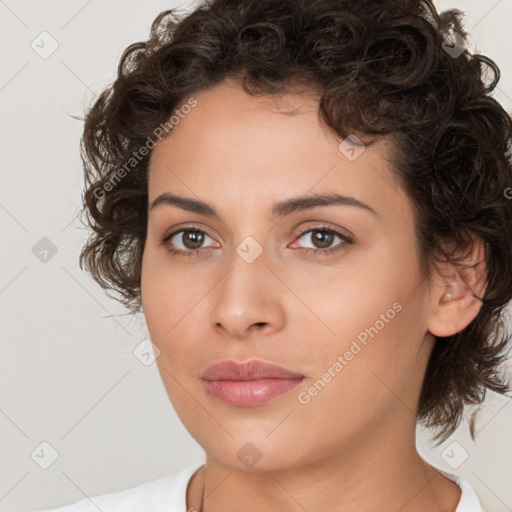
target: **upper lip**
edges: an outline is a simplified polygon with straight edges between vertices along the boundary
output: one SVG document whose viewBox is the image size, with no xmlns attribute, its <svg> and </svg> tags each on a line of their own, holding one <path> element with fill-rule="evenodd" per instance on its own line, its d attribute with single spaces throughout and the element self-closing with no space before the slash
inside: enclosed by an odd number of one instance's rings
<svg viewBox="0 0 512 512">
<path fill-rule="evenodd" d="M 246 362 L 239 362 L 232 360 L 225 360 L 213 364 L 208 367 L 201 377 L 205 380 L 225 380 L 248 381 L 269 378 L 292 379 L 302 379 L 304 375 L 293 372 L 275 364 L 265 362 L 261 360 L 253 360 Z"/>
</svg>

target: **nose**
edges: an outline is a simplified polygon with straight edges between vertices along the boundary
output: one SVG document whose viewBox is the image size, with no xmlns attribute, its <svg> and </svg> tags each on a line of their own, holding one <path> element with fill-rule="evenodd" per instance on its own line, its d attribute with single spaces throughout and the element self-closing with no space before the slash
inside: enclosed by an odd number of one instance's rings
<svg viewBox="0 0 512 512">
<path fill-rule="evenodd" d="M 213 305 L 210 309 L 209 320 L 212 328 L 227 338 L 244 340 L 257 336 L 267 336 L 282 329 L 286 319 L 284 304 L 286 289 L 281 282 L 269 268 L 263 252 L 255 261 L 248 263 L 235 252 L 232 261 L 231 267 L 221 279 L 210 295 Z"/>
</svg>

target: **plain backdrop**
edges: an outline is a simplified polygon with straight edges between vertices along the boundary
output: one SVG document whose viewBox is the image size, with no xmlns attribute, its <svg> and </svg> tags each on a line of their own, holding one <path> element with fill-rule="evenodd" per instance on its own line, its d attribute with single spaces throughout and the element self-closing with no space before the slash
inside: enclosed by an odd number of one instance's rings
<svg viewBox="0 0 512 512">
<path fill-rule="evenodd" d="M 119 58 L 128 44 L 147 39 L 151 22 L 161 10 L 190 3 L 158 0 L 142 1 L 59 0 L 49 1 L 0 0 L 0 118 L 1 170 L 0 215 L 1 240 L 0 283 L 1 344 L 0 365 L 0 511 L 32 511 L 73 502 L 84 497 L 120 490 L 172 473 L 203 460 L 203 451 L 183 427 L 169 402 L 155 365 L 144 366 L 131 351 L 148 335 L 142 319 L 119 315 L 126 312 L 78 267 L 78 254 L 87 236 L 78 219 L 83 174 L 78 149 L 82 123 L 70 116 L 81 116 L 101 90 L 115 78 Z M 475 487 L 486 509 L 496 512 L 512 511 L 512 399 L 490 393 L 480 418 L 476 443 L 470 440 L 465 423 L 448 441 L 433 449 L 427 432 L 419 431 L 418 448 L 433 465 L 464 476 Z M 471 49 L 492 57 L 502 69 L 502 78 L 495 96 L 510 113 L 512 109 L 512 30 L 512 0 L 437 1 L 438 8 L 456 7 L 466 12 L 466 27 L 473 36 Z"/>
</svg>

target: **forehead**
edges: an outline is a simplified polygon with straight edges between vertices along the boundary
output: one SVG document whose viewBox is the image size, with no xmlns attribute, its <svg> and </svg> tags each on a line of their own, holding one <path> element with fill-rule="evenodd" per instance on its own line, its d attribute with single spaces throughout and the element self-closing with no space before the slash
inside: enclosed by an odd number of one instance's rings
<svg viewBox="0 0 512 512">
<path fill-rule="evenodd" d="M 338 148 L 341 140 L 321 123 L 318 112 L 318 102 L 307 93 L 276 96 L 250 96 L 240 86 L 224 83 L 193 96 L 197 103 L 177 124 L 170 136 L 158 142 L 152 153 L 149 171 L 149 203 L 164 191 L 220 203 L 219 209 L 228 205 L 242 210 L 252 204 L 270 204 L 286 197 L 331 191 L 360 199 L 366 203 L 381 204 L 388 197 L 396 196 L 395 174 L 387 158 L 389 142 L 383 139 L 366 148 L 358 158 L 352 161 Z"/>
</svg>

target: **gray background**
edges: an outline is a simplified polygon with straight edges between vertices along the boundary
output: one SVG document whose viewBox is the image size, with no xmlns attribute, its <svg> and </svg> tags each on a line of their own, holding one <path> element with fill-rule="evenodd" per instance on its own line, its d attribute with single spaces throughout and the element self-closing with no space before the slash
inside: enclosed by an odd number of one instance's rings
<svg viewBox="0 0 512 512">
<path fill-rule="evenodd" d="M 126 312 L 78 267 L 78 254 L 88 234 L 77 220 L 83 176 L 77 147 L 83 124 L 69 116 L 82 116 L 85 108 L 104 87 L 114 79 L 119 58 L 127 44 L 147 38 L 151 22 L 160 11 L 180 4 L 173 1 L 30 1 L 0 0 L 0 77 L 1 161 L 0 223 L 2 246 L 0 269 L 1 354 L 0 359 L 0 511 L 32 511 L 122 489 L 175 472 L 203 460 L 203 451 L 181 424 L 169 402 L 155 365 L 145 366 L 131 352 L 148 335 L 142 318 L 115 316 Z M 463 475 L 476 489 L 485 507 L 494 512 L 512 511 L 511 465 L 512 399 L 490 393 L 480 420 L 476 444 L 470 440 L 465 424 L 446 442 L 433 450 L 427 433 L 419 431 L 418 447 L 425 457 L 439 468 Z M 509 25 L 512 15 L 512 0 L 435 2 L 439 8 L 457 7 L 466 12 L 466 25 L 473 36 L 472 50 L 491 56 L 502 69 L 502 78 L 495 96 L 510 113 L 512 109 L 512 36 Z M 39 35 L 46 30 L 59 46 L 47 59 L 39 54 L 52 48 L 50 37 Z M 41 442 L 48 442 L 59 456 L 46 470 L 40 466 L 49 463 L 52 451 Z"/>
</svg>

